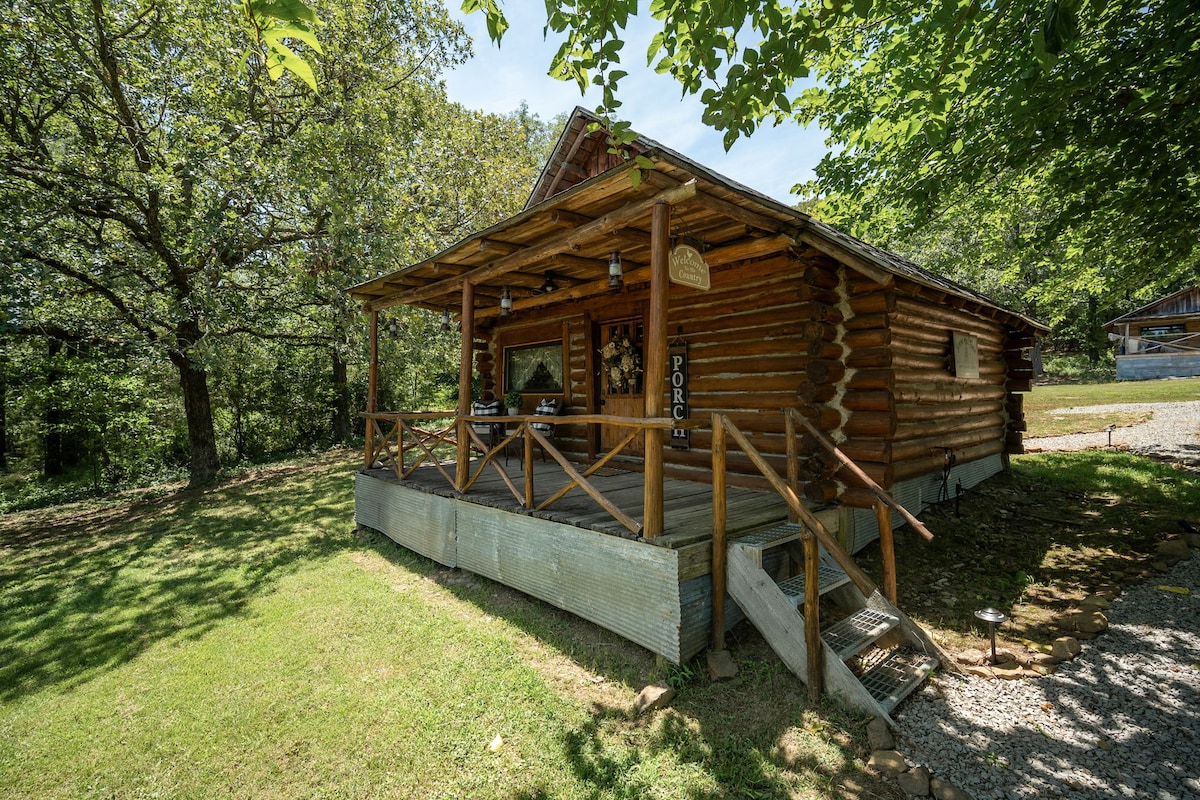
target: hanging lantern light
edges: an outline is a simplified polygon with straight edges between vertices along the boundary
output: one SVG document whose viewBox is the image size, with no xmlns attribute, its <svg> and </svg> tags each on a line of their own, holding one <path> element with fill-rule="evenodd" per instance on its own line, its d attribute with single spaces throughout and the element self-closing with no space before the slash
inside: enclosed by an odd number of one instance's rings
<svg viewBox="0 0 1200 800">
<path fill-rule="evenodd" d="M 451 330 L 450 314 L 449 313 L 448 308 L 444 307 L 440 319 L 440 331 L 444 333 Z"/>
<path fill-rule="evenodd" d="M 513 305 L 511 293 L 508 286 L 503 287 L 500 299 L 500 316 L 505 317 L 511 315 Z"/>
<path fill-rule="evenodd" d="M 612 251 L 610 255 L 609 266 L 609 279 L 608 284 L 610 288 L 621 288 L 623 285 L 623 268 L 620 253 L 619 251 Z"/>
</svg>

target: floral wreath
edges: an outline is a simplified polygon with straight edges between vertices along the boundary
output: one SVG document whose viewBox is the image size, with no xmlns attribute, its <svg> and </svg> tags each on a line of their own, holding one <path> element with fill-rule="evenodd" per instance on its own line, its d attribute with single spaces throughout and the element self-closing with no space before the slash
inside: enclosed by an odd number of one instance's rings
<svg viewBox="0 0 1200 800">
<path fill-rule="evenodd" d="M 624 392 L 632 389 L 638 375 L 642 372 L 641 363 L 641 355 L 628 336 L 621 336 L 612 340 L 600 350 L 604 372 L 608 376 L 611 392 Z"/>
</svg>

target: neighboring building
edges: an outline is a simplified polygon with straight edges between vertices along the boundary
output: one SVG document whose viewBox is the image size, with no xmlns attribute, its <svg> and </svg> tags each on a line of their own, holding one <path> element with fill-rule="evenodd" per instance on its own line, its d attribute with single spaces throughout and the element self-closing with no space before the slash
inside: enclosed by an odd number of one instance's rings
<svg viewBox="0 0 1200 800">
<path fill-rule="evenodd" d="M 1200 286 L 1192 286 L 1155 301 L 1106 323 L 1104 327 L 1116 348 L 1117 380 L 1136 380 L 1200 376 Z"/>
</svg>

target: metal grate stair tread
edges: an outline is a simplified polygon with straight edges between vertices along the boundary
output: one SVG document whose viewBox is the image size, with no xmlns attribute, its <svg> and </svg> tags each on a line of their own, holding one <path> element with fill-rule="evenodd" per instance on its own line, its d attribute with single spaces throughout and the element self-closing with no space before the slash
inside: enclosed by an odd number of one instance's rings
<svg viewBox="0 0 1200 800">
<path fill-rule="evenodd" d="M 843 571 L 837 567 L 821 564 L 818 569 L 818 582 L 820 594 L 824 594 L 850 582 L 849 576 Z M 778 584 L 793 605 L 798 606 L 803 603 L 806 585 L 806 575 L 802 573 L 782 581 Z"/>
<path fill-rule="evenodd" d="M 909 694 L 920 685 L 938 664 L 938 660 L 934 657 L 906 649 L 899 648 L 892 651 L 860 677 L 860 681 L 874 699 L 889 713 Z"/>
<path fill-rule="evenodd" d="M 854 656 L 881 636 L 899 624 L 899 618 L 891 614 L 870 608 L 863 608 L 821 632 L 821 636 L 827 646 L 833 650 L 842 661 Z"/>
<path fill-rule="evenodd" d="M 802 529 L 800 525 L 793 523 L 783 523 L 772 527 L 757 531 L 731 541 L 731 546 L 737 545 L 745 552 L 761 567 L 763 562 L 763 555 L 766 550 L 800 539 L 802 535 Z"/>
<path fill-rule="evenodd" d="M 802 530 L 800 525 L 793 523 L 783 523 L 773 527 L 753 532 L 747 535 L 733 540 L 732 544 L 751 550 L 764 550 L 790 542 L 801 538 Z"/>
</svg>

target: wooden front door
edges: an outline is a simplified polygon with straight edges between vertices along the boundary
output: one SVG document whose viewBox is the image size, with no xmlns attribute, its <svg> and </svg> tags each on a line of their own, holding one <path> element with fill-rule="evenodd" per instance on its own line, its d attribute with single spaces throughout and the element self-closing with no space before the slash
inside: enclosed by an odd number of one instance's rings
<svg viewBox="0 0 1200 800">
<path fill-rule="evenodd" d="M 644 326 L 640 318 L 600 323 L 600 356 L 597 361 L 599 373 L 597 384 L 600 388 L 601 414 L 628 417 L 643 417 L 645 412 L 643 385 L 644 350 L 643 345 Z M 616 446 L 628 433 L 629 429 L 605 424 L 601 429 L 601 452 L 607 452 Z M 622 456 L 641 456 L 644 452 L 644 436 L 640 435 L 623 449 Z"/>
</svg>

